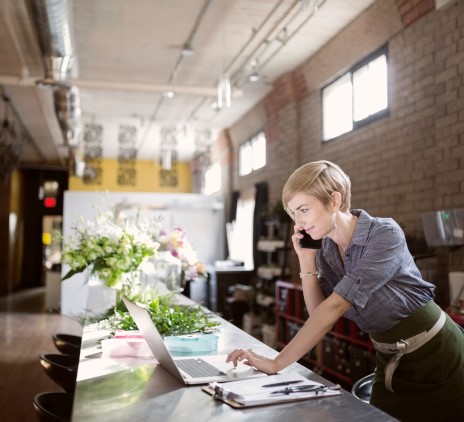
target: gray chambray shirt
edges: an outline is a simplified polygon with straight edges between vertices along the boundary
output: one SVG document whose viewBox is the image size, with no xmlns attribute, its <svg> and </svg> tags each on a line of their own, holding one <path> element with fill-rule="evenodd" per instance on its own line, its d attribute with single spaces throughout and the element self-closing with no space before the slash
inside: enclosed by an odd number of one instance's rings
<svg viewBox="0 0 464 422">
<path fill-rule="evenodd" d="M 345 317 L 354 321 L 362 331 L 369 333 L 381 333 L 387 331 L 403 319 L 430 301 L 434 297 L 435 286 L 423 280 L 419 271 L 408 249 L 403 231 L 392 218 L 374 218 L 362 210 L 351 210 L 352 214 L 359 217 L 352 240 L 345 254 L 345 268 L 340 257 L 337 246 L 330 238 L 324 237 L 322 247 L 317 254 L 317 261 L 320 274 L 319 281 L 322 290 L 326 297 L 334 291 L 351 303 L 353 307 L 345 313 Z"/>
</svg>

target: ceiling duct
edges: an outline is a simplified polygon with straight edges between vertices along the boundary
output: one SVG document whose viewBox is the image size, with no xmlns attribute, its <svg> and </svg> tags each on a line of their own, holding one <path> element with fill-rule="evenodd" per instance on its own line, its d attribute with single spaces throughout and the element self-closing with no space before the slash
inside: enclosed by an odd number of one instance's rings
<svg viewBox="0 0 464 422">
<path fill-rule="evenodd" d="M 72 21 L 72 7 L 69 0 L 26 0 L 30 16 L 32 20 L 42 57 L 45 73 L 45 78 L 37 83 L 56 85 L 62 83 L 66 84 L 66 79 L 72 66 L 74 57 L 74 39 L 72 31 L 73 26 Z"/>
<path fill-rule="evenodd" d="M 79 90 L 75 87 L 65 88 L 67 87 L 56 87 L 53 92 L 55 113 L 58 119 L 59 125 L 65 139 L 65 143 L 73 147 L 77 147 L 79 142 L 78 129 L 79 125 L 80 111 Z"/>
<path fill-rule="evenodd" d="M 67 81 L 74 61 L 74 39 L 72 31 L 73 26 L 72 19 L 72 5 L 70 0 L 26 0 L 28 9 L 38 41 L 44 67 L 44 78 L 35 83 L 40 87 L 53 88 L 54 107 L 65 145 L 76 147 L 79 142 L 77 138 L 80 111 L 79 90 Z"/>
</svg>

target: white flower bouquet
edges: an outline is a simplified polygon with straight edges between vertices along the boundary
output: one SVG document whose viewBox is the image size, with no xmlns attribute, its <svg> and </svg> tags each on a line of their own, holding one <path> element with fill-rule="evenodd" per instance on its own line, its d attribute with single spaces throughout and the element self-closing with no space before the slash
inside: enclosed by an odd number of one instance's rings
<svg viewBox="0 0 464 422">
<path fill-rule="evenodd" d="M 91 274 L 98 276 L 109 287 L 120 288 L 126 277 L 138 271 L 143 271 L 151 265 L 150 258 L 156 258 L 158 252 L 167 251 L 180 260 L 184 281 L 188 281 L 206 275 L 205 266 L 199 260 L 196 253 L 188 239 L 185 232 L 180 228 L 176 228 L 167 233 L 157 219 L 141 220 L 139 216 L 127 217 L 120 213 L 116 218 L 114 208 L 104 211 L 99 211 L 94 221 L 81 218 L 73 227 L 75 234 L 64 241 L 62 256 L 62 263 L 69 265 L 70 269 L 61 280 L 63 281 L 89 268 Z"/>
<path fill-rule="evenodd" d="M 75 274 L 90 268 L 91 274 L 95 274 L 110 287 L 118 287 L 124 275 L 137 271 L 145 260 L 155 255 L 160 245 L 151 235 L 153 222 L 147 220 L 141 222 L 138 217 L 134 218 L 116 218 L 114 212 L 110 210 L 98 214 L 95 220 L 86 220 L 82 219 L 73 228 L 76 234 L 68 239 L 63 246 L 62 262 L 68 264 L 71 268 L 61 280 L 66 280 Z"/>
</svg>

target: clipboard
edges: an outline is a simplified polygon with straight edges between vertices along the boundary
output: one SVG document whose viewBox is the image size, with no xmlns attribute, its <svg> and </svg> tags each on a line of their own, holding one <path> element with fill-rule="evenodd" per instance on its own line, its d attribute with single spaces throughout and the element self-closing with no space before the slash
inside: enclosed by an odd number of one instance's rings
<svg viewBox="0 0 464 422">
<path fill-rule="evenodd" d="M 241 409 L 250 407 L 251 406 L 246 406 L 240 403 L 239 403 L 227 398 L 219 398 L 215 396 L 215 392 L 209 385 L 207 386 L 203 386 L 202 389 L 205 392 L 209 394 L 215 399 L 220 400 L 225 403 L 232 407 L 237 409 Z"/>
<path fill-rule="evenodd" d="M 203 391 L 212 396 L 213 399 L 221 401 L 227 404 L 233 408 L 240 409 L 299 401 L 332 397 L 342 395 L 340 385 L 331 386 L 311 381 L 294 371 L 289 373 L 273 375 L 268 377 L 221 383 L 212 383 L 202 387 Z M 304 389 L 309 388 L 312 390 L 298 392 L 298 389 Z M 282 391 L 289 391 L 289 393 L 282 393 Z"/>
</svg>

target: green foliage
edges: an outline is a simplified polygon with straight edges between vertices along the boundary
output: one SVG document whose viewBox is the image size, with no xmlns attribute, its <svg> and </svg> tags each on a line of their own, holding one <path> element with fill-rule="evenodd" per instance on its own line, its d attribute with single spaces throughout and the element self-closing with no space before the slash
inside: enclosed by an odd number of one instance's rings
<svg viewBox="0 0 464 422">
<path fill-rule="evenodd" d="M 199 305 L 181 305 L 172 303 L 172 295 L 160 296 L 147 299 L 140 296 L 131 296 L 130 300 L 136 302 L 140 305 L 146 307 L 156 327 L 163 336 L 174 335 L 182 335 L 197 332 L 211 332 L 216 327 L 220 325 L 219 321 L 214 319 L 214 314 L 206 311 Z M 122 330 L 129 331 L 138 329 L 130 314 L 126 310 L 122 302 L 118 301 L 111 313 L 106 319 L 98 323 L 100 328 L 108 329 L 113 333 L 117 330 Z"/>
<path fill-rule="evenodd" d="M 70 266 L 68 273 L 63 277 L 62 281 L 67 279 L 78 273 L 90 268 L 92 274 L 96 275 L 110 287 L 116 287 L 121 284 L 123 277 L 138 270 L 143 262 L 155 255 L 160 245 L 150 234 L 155 230 L 158 230 L 159 223 L 155 220 L 142 222 L 137 218 L 118 219 L 112 209 L 106 212 L 100 211 L 94 219 L 88 220 L 82 219 L 73 226 L 74 232 L 63 244 L 62 262 Z"/>
</svg>

